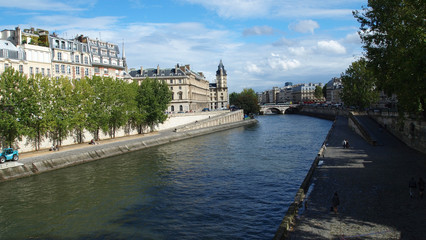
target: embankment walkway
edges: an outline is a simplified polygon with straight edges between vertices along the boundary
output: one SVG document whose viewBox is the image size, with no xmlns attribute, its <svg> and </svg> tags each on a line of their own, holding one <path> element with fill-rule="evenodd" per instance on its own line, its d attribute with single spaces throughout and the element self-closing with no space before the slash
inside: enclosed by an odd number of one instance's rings
<svg viewBox="0 0 426 240">
<path fill-rule="evenodd" d="M 310 193 L 307 198 L 307 207 L 298 217 L 294 231 L 290 232 L 289 239 L 426 239 L 426 197 L 420 200 L 416 191 L 416 198 L 410 199 L 409 194 L 408 181 L 414 176 L 417 182 L 420 176 L 426 180 L 426 155 L 420 153 L 409 148 L 369 118 L 360 119 L 377 141 L 377 145 L 373 147 L 348 127 L 348 121 L 346 117 L 338 116 L 327 143 L 327 148 L 321 163 L 314 172 Z M 340 199 L 338 214 L 330 211 L 331 202 L 334 192 L 338 192 Z M 350 149 L 343 149 L 342 144 L 343 139 L 349 139 Z"/>
<path fill-rule="evenodd" d="M 108 157 L 119 155 L 127 152 L 140 150 L 146 148 L 182 140 L 199 136 L 229 129 L 258 123 L 254 118 L 249 120 L 243 120 L 190 130 L 184 131 L 175 131 L 179 129 L 170 129 L 152 133 L 140 135 L 135 135 L 99 141 L 97 145 L 81 144 L 70 145 L 61 147 L 59 151 L 53 151 L 44 150 L 33 152 L 22 153 L 18 162 L 7 162 L 0 165 L 0 182 L 13 179 L 32 175 L 44 172 L 92 161 Z M 182 127 L 187 128 L 187 125 L 198 125 L 197 122 L 188 124 Z"/>
</svg>

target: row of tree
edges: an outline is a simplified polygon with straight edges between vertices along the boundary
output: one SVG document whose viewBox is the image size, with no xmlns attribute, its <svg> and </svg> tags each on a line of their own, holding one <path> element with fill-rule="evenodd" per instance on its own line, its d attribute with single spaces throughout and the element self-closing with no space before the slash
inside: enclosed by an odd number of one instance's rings
<svg viewBox="0 0 426 240">
<path fill-rule="evenodd" d="M 408 113 L 426 119 L 426 76 L 425 71 L 426 41 L 425 37 L 426 1 L 422 0 L 369 0 L 368 6 L 359 11 L 354 12 L 355 17 L 361 25 L 359 33 L 365 52 L 365 56 L 351 65 L 342 75 L 343 91 L 343 100 L 346 105 L 353 105 L 362 108 L 367 107 L 378 100 L 380 90 L 389 96 L 395 94 L 398 99 L 397 107 L 401 117 Z"/>
<path fill-rule="evenodd" d="M 64 77 L 53 79 L 37 75 L 29 78 L 9 67 L 0 77 L 0 138 L 4 145 L 10 146 L 24 135 L 34 140 L 34 147 L 38 150 L 43 137 L 48 134 L 52 141 L 60 145 L 62 140 L 71 134 L 75 134 L 78 142 L 83 142 L 83 129 L 89 130 L 93 135 L 93 139 L 98 139 L 100 131 L 107 133 L 114 137 L 117 129 L 123 127 L 128 129 L 137 128 L 139 133 L 143 132 L 146 127 L 152 131 L 155 125 L 164 121 L 168 118 L 164 113 L 171 100 L 171 92 L 166 83 L 153 79 L 146 79 L 140 85 L 107 77 L 96 77 L 73 80 Z"/>
</svg>

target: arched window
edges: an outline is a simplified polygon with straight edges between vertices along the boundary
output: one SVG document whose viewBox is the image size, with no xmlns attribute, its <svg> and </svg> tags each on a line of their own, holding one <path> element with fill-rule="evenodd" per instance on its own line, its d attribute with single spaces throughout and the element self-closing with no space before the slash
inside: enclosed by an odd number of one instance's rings
<svg viewBox="0 0 426 240">
<path fill-rule="evenodd" d="M 183 112 L 183 106 L 181 104 L 179 108 L 181 112 L 182 110 Z"/>
<path fill-rule="evenodd" d="M 171 108 L 171 112 L 174 112 L 174 106 L 172 104 Z"/>
<path fill-rule="evenodd" d="M 183 99 L 182 95 L 184 94 L 182 92 L 178 92 L 179 100 L 182 100 Z"/>
</svg>

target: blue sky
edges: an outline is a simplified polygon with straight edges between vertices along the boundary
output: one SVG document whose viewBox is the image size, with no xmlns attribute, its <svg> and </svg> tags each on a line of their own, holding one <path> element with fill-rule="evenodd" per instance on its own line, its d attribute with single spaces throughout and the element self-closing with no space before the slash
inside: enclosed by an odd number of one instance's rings
<svg viewBox="0 0 426 240">
<path fill-rule="evenodd" d="M 142 0 L 101 1 L 79 0 L 28 0 L 22 1 L 0 0 L 0 30 L 31 27 L 45 29 L 58 34 L 62 37 L 71 38 L 81 34 L 119 44 L 120 48 L 123 41 L 129 68 L 151 67 L 171 68 L 177 64 L 190 64 L 194 71 L 203 72 L 209 82 L 214 82 L 216 69 L 221 58 L 228 74 L 228 86 L 230 92 L 239 92 L 244 88 L 252 88 L 258 92 L 284 86 L 284 82 L 303 83 L 326 83 L 333 77 L 338 77 L 350 64 L 362 55 L 361 43 L 357 33 L 359 25 L 351 12 L 367 5 L 367 0 L 303 0 L 165 0 L 152 1 Z"/>
</svg>

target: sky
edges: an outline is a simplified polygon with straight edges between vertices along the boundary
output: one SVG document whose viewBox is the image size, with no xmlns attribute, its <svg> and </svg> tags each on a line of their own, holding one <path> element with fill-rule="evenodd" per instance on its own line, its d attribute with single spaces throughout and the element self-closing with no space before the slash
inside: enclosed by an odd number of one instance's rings
<svg viewBox="0 0 426 240">
<path fill-rule="evenodd" d="M 214 82 L 218 63 L 222 60 L 228 75 L 228 84 L 229 92 L 240 92 L 245 88 L 251 88 L 258 92 L 284 86 L 285 82 L 300 83 L 326 83 L 334 77 L 338 77 L 355 61 L 363 54 L 361 41 L 357 33 L 360 25 L 353 16 L 352 11 L 361 9 L 367 5 L 367 0 L 179 0 L 101 0 L 28 0 L 22 1 L 0 0 L 0 30 L 13 29 L 18 26 L 22 29 L 33 27 L 57 33 L 60 37 L 71 38 L 81 34 L 117 44 L 122 48 L 123 42 L 128 68 L 137 68 L 172 68 L 177 64 L 190 64 L 193 71 L 203 72 L 209 82 Z"/>
</svg>

